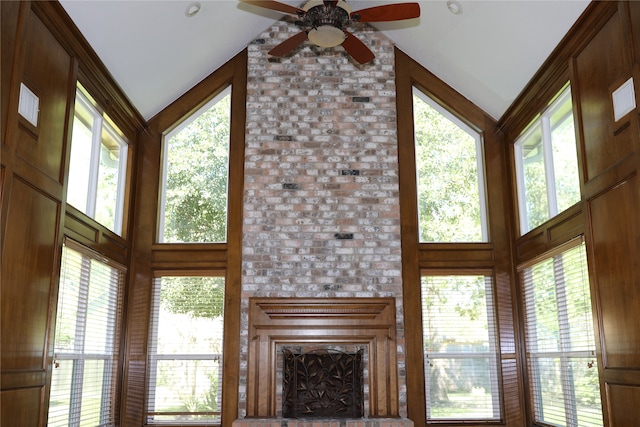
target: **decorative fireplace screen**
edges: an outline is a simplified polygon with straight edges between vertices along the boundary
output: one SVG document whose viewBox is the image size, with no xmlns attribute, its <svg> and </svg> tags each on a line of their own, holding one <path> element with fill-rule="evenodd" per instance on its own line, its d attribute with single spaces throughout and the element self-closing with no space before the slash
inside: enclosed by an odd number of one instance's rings
<svg viewBox="0 0 640 427">
<path fill-rule="evenodd" d="M 287 349 L 283 349 L 283 418 L 363 418 L 363 350 L 361 349 L 354 353 L 347 353 L 331 349 L 316 350 L 304 353 L 294 353 Z"/>
</svg>

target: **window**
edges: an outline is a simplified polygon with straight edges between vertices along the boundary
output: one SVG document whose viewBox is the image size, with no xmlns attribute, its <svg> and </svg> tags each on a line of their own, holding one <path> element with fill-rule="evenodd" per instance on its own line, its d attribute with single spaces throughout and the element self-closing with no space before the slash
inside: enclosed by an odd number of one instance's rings
<svg viewBox="0 0 640 427">
<path fill-rule="evenodd" d="M 517 140 L 514 147 L 521 234 L 524 234 L 580 201 L 580 186 L 570 87 L 566 87 L 557 97 L 547 110 L 542 113 Z"/>
<path fill-rule="evenodd" d="M 498 372 L 497 334 L 493 308 L 493 290 L 491 278 L 486 276 L 423 276 L 421 283 L 425 377 L 425 389 L 427 404 L 427 421 L 501 420 Z"/>
<path fill-rule="evenodd" d="M 147 422 L 154 424 L 195 421 L 202 423 L 220 424 L 221 406 L 223 327 L 224 277 L 159 277 L 154 280 L 149 356 L 149 371 L 147 405 Z"/>
<path fill-rule="evenodd" d="M 158 238 L 159 242 L 169 243 L 222 242 L 226 241 L 228 168 L 230 135 L 230 86 L 164 137 L 163 167 Z"/>
<path fill-rule="evenodd" d="M 553 256 L 522 271 L 526 327 L 526 352 L 534 421 L 554 426 L 581 427 L 598 427 L 603 425 L 598 374 L 595 352 L 595 343 L 585 248 L 584 243 Z"/>
<path fill-rule="evenodd" d="M 419 242 L 488 242 L 482 142 L 481 135 L 454 116 L 420 91 L 414 88 L 413 103 L 414 107 L 415 148 L 418 202 Z"/>
<path fill-rule="evenodd" d="M 117 382 L 122 302 L 122 293 L 124 274 L 122 267 L 113 264 L 72 241 L 67 240 L 63 248 L 54 343 L 54 364 L 50 397 L 48 426 L 114 426 L 117 420 Z"/>
<path fill-rule="evenodd" d="M 80 87 L 76 90 L 76 95 L 69 170 L 67 202 L 76 208 L 117 234 L 121 234 L 123 217 L 128 145 L 122 135 L 106 115 L 101 114 L 85 91 Z"/>
</svg>

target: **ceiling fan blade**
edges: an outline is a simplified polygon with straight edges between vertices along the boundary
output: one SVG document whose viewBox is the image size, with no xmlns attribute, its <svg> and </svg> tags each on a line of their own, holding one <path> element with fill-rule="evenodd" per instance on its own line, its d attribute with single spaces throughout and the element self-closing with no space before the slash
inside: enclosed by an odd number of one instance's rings
<svg viewBox="0 0 640 427">
<path fill-rule="evenodd" d="M 268 52 L 270 55 L 277 56 L 282 56 L 286 54 L 295 48 L 308 39 L 307 32 L 303 31 L 298 33 L 287 39 L 283 42 L 276 46 Z"/>
<path fill-rule="evenodd" d="M 375 58 L 375 56 L 371 50 L 359 39 L 348 31 L 344 31 L 347 36 L 345 40 L 342 44 L 343 48 L 358 62 L 362 64 L 369 62 Z"/>
<path fill-rule="evenodd" d="M 338 0 L 324 0 L 324 4 L 325 6 L 336 7 Z"/>
<path fill-rule="evenodd" d="M 359 10 L 351 13 L 351 19 L 360 22 L 383 22 L 416 18 L 420 16 L 420 7 L 418 3 L 401 3 L 378 6 Z"/>
<path fill-rule="evenodd" d="M 302 9 L 272 0 L 240 0 L 240 1 L 260 7 L 273 10 L 291 14 L 296 15 L 304 14 L 306 12 Z"/>
</svg>

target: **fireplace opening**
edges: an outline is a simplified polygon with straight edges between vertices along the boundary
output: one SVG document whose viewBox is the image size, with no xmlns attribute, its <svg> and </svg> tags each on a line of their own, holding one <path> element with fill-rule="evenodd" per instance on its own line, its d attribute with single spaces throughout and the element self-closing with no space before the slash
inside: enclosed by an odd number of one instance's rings
<svg viewBox="0 0 640 427">
<path fill-rule="evenodd" d="M 283 401 L 282 412 L 284 418 L 362 418 L 364 413 L 363 384 L 363 349 L 353 352 L 346 352 L 330 349 L 314 350 L 302 353 L 283 348 Z"/>
</svg>

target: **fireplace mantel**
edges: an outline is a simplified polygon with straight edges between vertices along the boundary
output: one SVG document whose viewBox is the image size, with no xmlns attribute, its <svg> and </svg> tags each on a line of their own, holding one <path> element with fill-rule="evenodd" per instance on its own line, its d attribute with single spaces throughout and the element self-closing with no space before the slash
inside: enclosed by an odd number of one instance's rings
<svg viewBox="0 0 640 427">
<path fill-rule="evenodd" d="M 284 345 L 310 345 L 323 346 L 360 344 L 368 349 L 368 396 L 369 418 L 399 418 L 396 342 L 396 315 L 394 298 L 253 298 L 249 301 L 249 334 L 247 396 L 247 418 L 271 418 L 277 416 L 276 399 L 277 347 Z"/>
</svg>

